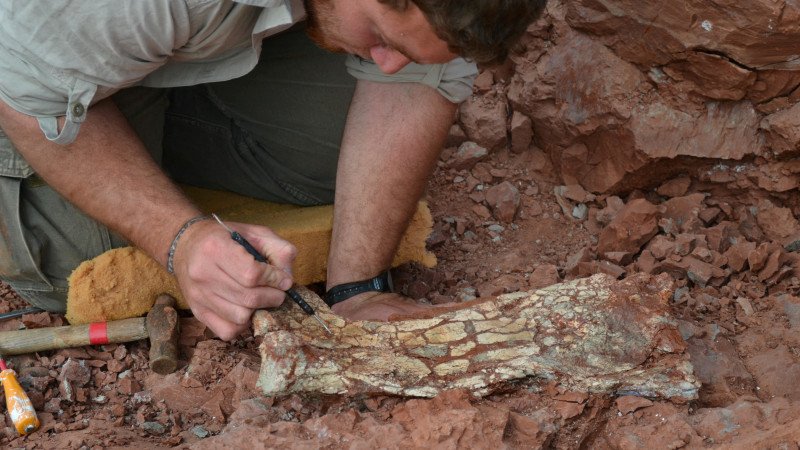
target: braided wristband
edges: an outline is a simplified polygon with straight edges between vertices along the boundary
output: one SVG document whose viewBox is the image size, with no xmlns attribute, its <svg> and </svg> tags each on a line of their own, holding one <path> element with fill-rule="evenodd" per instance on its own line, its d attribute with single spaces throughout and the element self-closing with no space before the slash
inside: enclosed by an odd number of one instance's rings
<svg viewBox="0 0 800 450">
<path fill-rule="evenodd" d="M 167 270 L 170 274 L 174 274 L 174 269 L 173 265 L 174 255 L 180 238 L 186 231 L 191 225 L 200 221 L 212 219 L 210 215 L 201 215 L 192 218 L 187 221 L 183 225 L 179 230 L 172 241 L 172 242 L 168 251 L 167 266 Z"/>
</svg>

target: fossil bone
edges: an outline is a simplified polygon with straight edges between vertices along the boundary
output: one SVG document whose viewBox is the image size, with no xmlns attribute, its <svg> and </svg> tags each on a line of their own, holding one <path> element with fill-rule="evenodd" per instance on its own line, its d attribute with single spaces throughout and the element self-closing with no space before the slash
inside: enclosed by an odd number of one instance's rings
<svg viewBox="0 0 800 450">
<path fill-rule="evenodd" d="M 555 285 L 535 291 L 506 294 L 492 300 L 471 302 L 448 309 L 438 315 L 390 322 L 348 321 L 332 314 L 317 295 L 304 289 L 300 292 L 331 327 L 334 334 L 329 337 L 313 319 L 288 302 L 276 310 L 257 312 L 254 319 L 255 334 L 263 337 L 261 347 L 262 365 L 258 384 L 266 395 L 279 395 L 297 392 L 350 395 L 369 394 L 389 394 L 418 397 L 431 397 L 446 389 L 468 389 L 474 396 L 483 396 L 514 382 L 534 389 L 539 383 L 554 380 L 567 388 L 584 391 L 690 400 L 696 398 L 699 386 L 692 372 L 685 345 L 666 306 L 673 287 L 668 277 L 640 274 L 619 282 L 604 274 Z"/>
</svg>

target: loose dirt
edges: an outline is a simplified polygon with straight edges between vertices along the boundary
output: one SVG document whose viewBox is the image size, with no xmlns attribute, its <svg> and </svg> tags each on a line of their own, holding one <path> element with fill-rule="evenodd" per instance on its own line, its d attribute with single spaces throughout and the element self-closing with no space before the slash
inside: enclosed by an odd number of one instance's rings
<svg viewBox="0 0 800 450">
<path fill-rule="evenodd" d="M 264 398 L 254 386 L 259 364 L 255 341 L 251 335 L 228 344 L 212 338 L 204 326 L 192 318 L 184 318 L 181 348 L 184 361 L 178 373 L 163 378 L 148 371 L 146 342 L 55 351 L 9 358 L 41 416 L 43 429 L 26 438 L 17 437 L 8 420 L 0 438 L 2 446 L 34 448 L 158 448 L 184 446 L 204 448 L 293 447 L 483 448 L 506 445 L 512 448 L 693 448 L 793 444 L 800 438 L 800 389 L 797 384 L 800 314 L 799 283 L 793 272 L 774 279 L 793 259 L 763 273 L 775 251 L 784 258 L 791 254 L 767 239 L 753 240 L 744 262 L 712 265 L 722 271 L 736 265 L 742 269 L 700 287 L 674 254 L 698 257 L 710 253 L 716 231 L 722 223 L 730 235 L 726 251 L 745 238 L 736 230 L 757 228 L 746 219 L 718 211 L 710 223 L 697 223 L 690 239 L 683 233 L 665 233 L 664 211 L 656 234 L 641 245 L 646 249 L 623 267 L 598 258 L 595 252 L 604 226 L 596 220 L 597 215 L 612 223 L 608 204 L 620 206 L 621 211 L 649 193 L 635 192 L 623 199 L 598 197 L 586 202 L 596 219 L 577 220 L 564 205 L 575 200 L 556 199 L 553 180 L 531 167 L 532 154 L 491 153 L 482 163 L 495 174 L 469 188 L 475 169 L 451 169 L 451 152 L 446 152 L 428 192 L 436 227 L 430 243 L 440 262 L 434 270 L 406 265 L 395 273 L 400 292 L 433 303 L 468 300 L 537 287 L 599 271 L 622 271 L 626 275 L 643 269 L 672 273 L 679 287 L 671 303 L 703 387 L 698 401 L 683 405 L 632 397 L 615 398 L 562 390 L 555 382 L 540 392 L 511 389 L 477 401 L 464 392 L 452 392 L 434 399 L 302 397 Z M 484 200 L 472 194 L 507 181 L 523 192 L 511 222 L 497 221 Z M 59 316 L 42 313 L 2 322 L 2 328 L 54 326 L 64 322 Z M 653 198 L 653 205 L 688 203 L 698 218 L 719 202 L 713 195 L 692 204 L 690 189 L 670 203 Z M 5 286 L 0 311 L 26 306 Z M 747 204 L 730 199 L 726 211 L 747 211 Z M 749 268 L 760 263 L 759 272 Z"/>
</svg>

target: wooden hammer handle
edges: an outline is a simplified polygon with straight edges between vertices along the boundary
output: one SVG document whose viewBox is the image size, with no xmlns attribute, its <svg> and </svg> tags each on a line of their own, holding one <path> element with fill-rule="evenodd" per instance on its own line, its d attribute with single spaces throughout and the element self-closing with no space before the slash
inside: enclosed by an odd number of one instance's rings
<svg viewBox="0 0 800 450">
<path fill-rule="evenodd" d="M 43 328 L 0 332 L 0 355 L 15 355 L 50 350 L 77 347 L 87 345 L 107 343 L 123 343 L 148 338 L 145 318 L 131 318 L 121 320 L 102 323 Z M 102 328 L 105 328 L 105 339 L 98 340 L 102 335 Z"/>
</svg>

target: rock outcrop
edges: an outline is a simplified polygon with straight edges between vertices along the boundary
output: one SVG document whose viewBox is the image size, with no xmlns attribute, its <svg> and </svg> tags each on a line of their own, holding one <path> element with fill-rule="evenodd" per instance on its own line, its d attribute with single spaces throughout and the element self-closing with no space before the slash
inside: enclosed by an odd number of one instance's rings
<svg viewBox="0 0 800 450">
<path fill-rule="evenodd" d="M 531 119 L 532 145 L 546 152 L 564 184 L 579 184 L 593 193 L 614 193 L 653 187 L 679 173 L 706 170 L 721 162 L 771 164 L 770 170 L 789 178 L 785 183 L 796 188 L 797 168 L 785 160 L 797 156 L 800 139 L 800 89 L 800 58 L 796 49 L 800 33 L 800 6 L 788 1 L 718 2 L 652 2 L 645 4 L 631 0 L 550 0 L 544 17 L 528 30 L 526 52 L 513 58 L 515 70 L 506 82 L 499 75 L 490 96 L 468 102 L 460 114 L 467 135 L 490 150 L 505 142 L 497 136 L 473 131 L 471 125 L 497 119 L 497 108 L 477 108 L 490 98 L 493 105 L 508 105 L 508 130 L 520 135 L 519 124 Z M 750 186 L 777 193 L 785 187 L 767 183 Z"/>
</svg>

